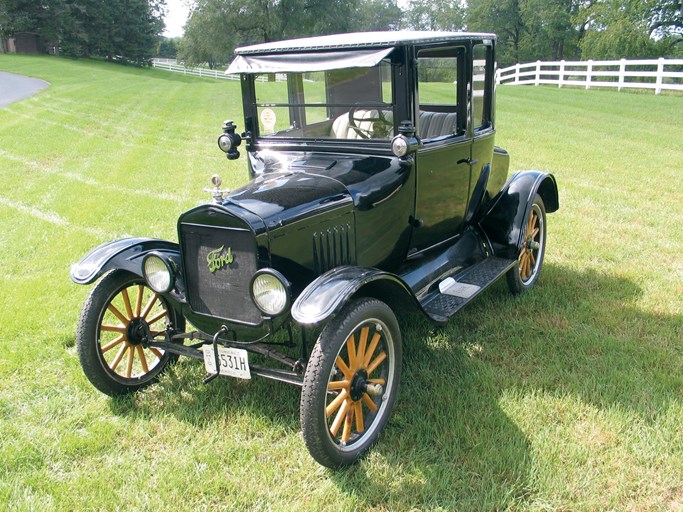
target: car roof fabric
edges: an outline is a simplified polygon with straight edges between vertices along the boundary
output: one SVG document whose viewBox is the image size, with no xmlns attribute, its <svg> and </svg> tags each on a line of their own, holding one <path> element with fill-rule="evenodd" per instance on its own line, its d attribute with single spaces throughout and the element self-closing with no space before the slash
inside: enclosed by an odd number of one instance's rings
<svg viewBox="0 0 683 512">
<path fill-rule="evenodd" d="M 238 55 L 227 69 L 226 74 L 245 73 L 278 73 L 324 71 L 348 68 L 367 68 L 375 66 L 391 53 L 394 48 L 384 48 L 380 49 L 370 49 L 347 51 L 337 51 L 302 53 L 279 53 L 267 55 Z"/>
</svg>

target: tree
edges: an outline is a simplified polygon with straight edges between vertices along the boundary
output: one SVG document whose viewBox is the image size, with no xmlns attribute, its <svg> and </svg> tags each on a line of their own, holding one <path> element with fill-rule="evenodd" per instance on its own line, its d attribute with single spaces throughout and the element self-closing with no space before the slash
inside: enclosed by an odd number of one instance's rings
<svg viewBox="0 0 683 512">
<path fill-rule="evenodd" d="M 403 11 L 398 5 L 396 0 L 364 0 L 358 5 L 356 13 L 354 17 L 357 23 L 357 30 L 362 31 L 398 30 L 401 25 L 403 17 Z"/>
<path fill-rule="evenodd" d="M 233 12 L 230 8 L 230 2 L 223 0 L 200 0 L 193 9 L 186 25 L 184 36 L 178 45 L 178 59 L 186 65 L 191 66 L 207 63 L 211 69 L 228 61 L 238 40 L 233 19 Z"/>
<path fill-rule="evenodd" d="M 643 58 L 652 58 L 662 56 L 667 46 L 667 42 L 661 36 L 659 42 L 651 35 L 660 28 L 676 26 L 665 24 L 663 18 L 653 22 L 653 13 L 661 11 L 664 2 L 655 3 L 650 0 L 601 0 L 594 3 L 590 6 L 588 27 L 580 44 L 583 58 L 598 59 Z"/>
<path fill-rule="evenodd" d="M 170 59 L 175 59 L 177 56 L 179 38 L 173 38 L 163 37 L 159 42 L 156 54 L 158 57 Z"/>
<path fill-rule="evenodd" d="M 466 19 L 468 30 L 488 32 L 495 32 L 498 36 L 498 60 L 501 66 L 512 64 L 520 61 L 522 46 L 522 37 L 526 26 L 519 0 L 469 0 Z"/>
<path fill-rule="evenodd" d="M 462 30 L 465 26 L 465 8 L 459 1 L 439 0 L 410 0 L 408 4 L 408 12 L 406 13 L 405 20 L 409 27 L 418 30 Z"/>
</svg>

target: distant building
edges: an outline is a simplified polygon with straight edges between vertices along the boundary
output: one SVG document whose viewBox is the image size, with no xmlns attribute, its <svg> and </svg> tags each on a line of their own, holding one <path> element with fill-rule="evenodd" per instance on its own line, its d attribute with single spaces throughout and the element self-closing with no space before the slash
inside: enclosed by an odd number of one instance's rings
<svg viewBox="0 0 683 512">
<path fill-rule="evenodd" d="M 7 53 L 34 54 L 44 53 L 45 51 L 42 39 L 38 34 L 29 32 L 18 32 L 13 35 L 15 36 L 6 39 L 3 43 L 1 51 L 6 51 Z"/>
</svg>

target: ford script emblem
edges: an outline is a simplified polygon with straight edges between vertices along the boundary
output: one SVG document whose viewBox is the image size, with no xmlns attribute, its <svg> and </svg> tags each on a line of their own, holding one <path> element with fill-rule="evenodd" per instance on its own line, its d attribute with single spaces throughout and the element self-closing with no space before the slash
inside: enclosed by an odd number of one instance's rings
<svg viewBox="0 0 683 512">
<path fill-rule="evenodd" d="M 219 248 L 208 253 L 206 258 L 209 270 L 213 273 L 218 270 L 229 264 L 233 263 L 234 259 L 231 248 L 229 246 L 225 254 L 222 254 L 225 248 L 224 245 Z"/>
</svg>

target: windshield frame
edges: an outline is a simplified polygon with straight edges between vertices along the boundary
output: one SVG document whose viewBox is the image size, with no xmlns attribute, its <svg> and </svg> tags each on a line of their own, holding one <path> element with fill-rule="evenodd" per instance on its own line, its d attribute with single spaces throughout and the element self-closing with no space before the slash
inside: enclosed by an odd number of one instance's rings
<svg viewBox="0 0 683 512">
<path fill-rule="evenodd" d="M 398 84 L 401 74 L 396 70 L 400 67 L 402 59 L 396 57 L 402 53 L 391 47 L 387 57 L 381 60 L 377 66 L 341 68 L 333 70 L 320 69 L 312 73 L 324 73 L 326 77 L 336 72 L 346 72 L 350 70 L 377 69 L 380 90 L 384 86 L 385 92 L 380 92 L 382 101 L 378 102 L 367 100 L 353 102 L 349 100 L 329 102 L 329 84 L 325 82 L 324 89 L 325 101 L 309 101 L 296 86 L 291 78 L 287 79 L 287 99 L 283 101 L 262 101 L 258 94 L 259 85 L 262 75 L 251 73 L 241 73 L 246 129 L 251 137 L 253 144 L 278 145 L 301 145 L 322 144 L 326 146 L 342 144 L 347 147 L 350 142 L 375 147 L 382 144 L 389 150 L 392 137 L 396 134 L 400 119 L 398 100 Z M 333 136 L 331 132 L 315 135 L 310 128 L 316 124 L 325 125 L 330 129 L 339 116 L 340 109 L 347 113 L 354 107 L 359 110 L 372 108 L 390 112 L 391 129 L 382 137 L 343 137 Z M 307 109 L 325 109 L 325 118 L 308 124 L 298 130 L 291 123 L 288 128 L 281 128 L 272 133 L 263 133 L 262 111 L 267 108 L 284 110 Z M 298 76 L 302 78 L 311 71 L 303 71 L 280 75 L 284 76 Z M 292 101 L 297 94 L 302 94 L 301 101 Z M 289 118 L 290 124 L 293 119 L 290 114 Z"/>
</svg>

